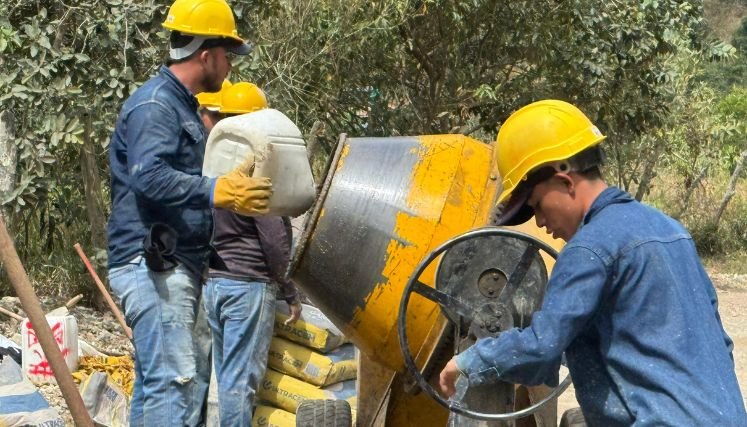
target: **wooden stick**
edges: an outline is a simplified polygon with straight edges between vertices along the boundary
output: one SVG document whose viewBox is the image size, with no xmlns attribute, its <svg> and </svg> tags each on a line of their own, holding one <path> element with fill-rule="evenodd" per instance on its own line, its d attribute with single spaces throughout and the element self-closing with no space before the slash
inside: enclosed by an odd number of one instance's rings
<svg viewBox="0 0 747 427">
<path fill-rule="evenodd" d="M 56 379 L 59 387 L 70 411 L 76 426 L 81 427 L 93 427 L 94 425 L 86 409 L 80 394 L 56 341 L 30 281 L 18 256 L 10 236 L 7 231 L 4 220 L 0 216 L 0 258 L 4 264 L 4 268 L 21 302 L 23 309 L 30 321 L 40 345 Z"/>
<path fill-rule="evenodd" d="M 76 305 L 83 297 L 83 294 L 78 294 L 67 302 L 66 304 L 65 302 L 65 307 L 67 307 L 69 309 Z"/>
<path fill-rule="evenodd" d="M 79 243 L 75 243 L 74 247 L 85 265 L 88 271 L 93 278 L 98 288 L 104 297 L 106 301 L 120 325 L 123 329 L 128 339 L 132 340 L 132 331 L 126 324 L 122 314 L 106 289 L 92 265 L 82 249 Z"/>
<path fill-rule="evenodd" d="M 0 307 L 0 313 L 2 313 L 12 318 L 20 321 L 23 320 L 23 317 L 15 313 Z"/>
</svg>

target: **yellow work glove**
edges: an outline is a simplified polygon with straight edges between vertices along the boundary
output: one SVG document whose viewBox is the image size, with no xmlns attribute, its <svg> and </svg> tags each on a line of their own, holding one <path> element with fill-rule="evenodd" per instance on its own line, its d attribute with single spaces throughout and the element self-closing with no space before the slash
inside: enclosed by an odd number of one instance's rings
<svg viewBox="0 0 747 427">
<path fill-rule="evenodd" d="M 270 179 L 265 177 L 252 178 L 250 175 L 254 165 L 253 157 L 235 169 L 227 174 L 217 178 L 213 195 L 213 206 L 229 210 L 239 214 L 248 216 L 255 215 L 264 215 L 268 213 L 269 207 L 269 199 L 272 194 L 272 187 Z"/>
</svg>

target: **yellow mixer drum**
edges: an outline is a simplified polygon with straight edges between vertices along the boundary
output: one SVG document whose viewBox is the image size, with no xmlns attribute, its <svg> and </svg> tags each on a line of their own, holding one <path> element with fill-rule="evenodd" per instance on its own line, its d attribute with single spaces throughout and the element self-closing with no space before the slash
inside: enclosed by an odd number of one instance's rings
<svg viewBox="0 0 747 427">
<path fill-rule="evenodd" d="M 398 307 L 406 282 L 418 264 L 431 250 L 452 237 L 486 224 L 496 195 L 497 176 L 492 166 L 492 146 L 462 135 L 438 135 L 414 137 L 363 138 L 341 138 L 313 213 L 308 217 L 291 265 L 291 277 L 320 309 L 370 358 L 395 371 L 401 371 L 404 367 L 398 341 L 396 325 Z M 410 304 L 407 322 L 412 353 L 417 355 L 440 313 L 436 304 L 415 295 Z M 434 273 L 431 269 L 421 277 L 421 281 L 433 287 Z"/>
</svg>

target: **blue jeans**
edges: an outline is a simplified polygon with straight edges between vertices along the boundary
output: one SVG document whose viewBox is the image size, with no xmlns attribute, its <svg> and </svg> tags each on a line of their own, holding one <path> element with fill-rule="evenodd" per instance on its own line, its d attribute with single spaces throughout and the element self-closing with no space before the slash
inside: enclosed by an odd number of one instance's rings
<svg viewBox="0 0 747 427">
<path fill-rule="evenodd" d="M 130 264 L 109 269 L 109 282 L 125 313 L 126 322 L 133 332 L 133 342 L 135 349 L 135 366 L 136 374 L 130 411 L 130 426 L 196 426 L 200 421 L 203 397 L 198 396 L 201 387 L 198 383 L 196 344 L 193 334 L 198 300 L 200 292 L 200 277 L 180 265 L 166 272 L 153 272 L 148 269 L 142 257 L 137 257 Z"/>
<path fill-rule="evenodd" d="M 254 399 L 256 392 L 265 372 L 274 323 L 276 286 L 268 283 L 240 281 L 222 278 L 210 278 L 207 282 L 204 298 L 205 307 L 212 332 L 214 369 L 218 380 L 220 426 L 250 426 Z"/>
</svg>

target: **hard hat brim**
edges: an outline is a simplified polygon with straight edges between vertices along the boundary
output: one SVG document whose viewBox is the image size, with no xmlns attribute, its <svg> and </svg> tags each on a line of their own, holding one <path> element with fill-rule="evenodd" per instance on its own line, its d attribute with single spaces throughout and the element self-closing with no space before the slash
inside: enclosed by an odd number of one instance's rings
<svg viewBox="0 0 747 427">
<path fill-rule="evenodd" d="M 534 171 L 514 189 L 497 218 L 496 225 L 510 226 L 523 224 L 534 216 L 534 211 L 527 203 L 536 185 L 549 179 L 558 172 L 552 167 L 546 166 Z"/>
<path fill-rule="evenodd" d="M 253 45 L 247 42 L 243 42 L 239 44 L 232 44 L 226 47 L 226 50 L 236 55 L 246 55 L 250 54 L 253 50 Z"/>
<path fill-rule="evenodd" d="M 521 186 L 509 199 L 495 220 L 495 225 L 500 226 L 510 226 L 523 224 L 529 220 L 534 216 L 534 212 L 532 208 L 527 205 L 527 201 L 532 192 L 532 188 L 528 186 Z"/>
</svg>

